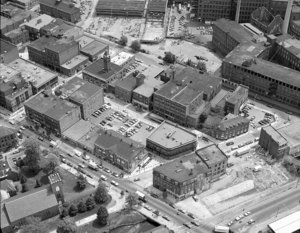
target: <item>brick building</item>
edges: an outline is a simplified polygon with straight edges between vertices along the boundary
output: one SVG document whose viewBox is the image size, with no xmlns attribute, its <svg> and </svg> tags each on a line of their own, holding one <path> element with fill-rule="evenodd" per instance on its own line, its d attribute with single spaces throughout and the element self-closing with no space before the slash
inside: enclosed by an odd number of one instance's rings
<svg viewBox="0 0 300 233">
<path fill-rule="evenodd" d="M 0 52 L 1 58 L 0 63 L 2 63 L 6 64 L 11 62 L 17 59 L 19 56 L 18 50 L 16 46 L 11 43 L 4 40 L 0 39 Z"/>
<path fill-rule="evenodd" d="M 46 130 L 47 133 L 52 133 L 58 136 L 60 136 L 63 132 L 81 119 L 81 114 L 80 107 L 72 103 L 57 97 L 53 95 L 48 91 L 44 91 L 26 102 L 24 106 L 27 118 L 28 121 L 39 127 L 41 127 Z"/>
<path fill-rule="evenodd" d="M 195 150 L 197 145 L 196 135 L 182 127 L 179 126 L 173 123 L 164 121 L 159 127 L 155 129 L 152 133 L 146 140 L 146 146 L 148 150 L 153 152 L 165 158 L 169 159 L 173 159 L 173 158 L 190 152 Z"/>
<path fill-rule="evenodd" d="M 84 69 L 82 73 L 83 73 L 83 79 L 88 81 L 103 88 L 106 92 L 108 89 L 108 85 L 114 81 L 115 80 L 119 79 L 123 76 L 122 72 L 123 68 L 115 64 L 110 61 L 110 57 L 107 51 L 106 51 L 103 57 L 104 58 L 99 59 Z"/>
<path fill-rule="evenodd" d="M 209 108 L 209 101 L 221 90 L 221 80 L 208 74 L 199 74 L 199 71 L 192 68 L 186 68 L 177 73 L 174 71 L 170 81 L 153 94 L 153 113 L 184 126 L 198 128 L 200 124 L 200 115 Z"/>
<path fill-rule="evenodd" d="M 143 160 L 146 154 L 144 148 L 141 144 L 134 141 L 129 138 L 125 138 L 121 135 L 111 130 L 106 131 L 102 131 L 99 135 L 95 143 L 95 148 L 94 154 L 98 157 L 107 161 L 123 170 L 128 173 L 131 173 Z"/>
<path fill-rule="evenodd" d="M 147 18 L 150 19 L 154 18 L 155 19 L 159 19 L 164 20 L 165 14 L 167 9 L 167 5 L 168 1 L 166 0 L 151 0 L 148 2 L 147 9 Z"/>
<path fill-rule="evenodd" d="M 224 110 L 226 113 L 230 113 L 236 115 L 240 114 L 239 113 L 240 107 L 245 103 L 248 98 L 248 92 L 249 88 L 247 86 L 239 85 L 235 90 L 234 92 L 230 93 L 230 95 L 226 97 L 225 103 Z"/>
<path fill-rule="evenodd" d="M 76 7 L 75 6 L 71 1 L 67 0 L 40 0 L 40 12 L 43 14 L 47 14 L 55 18 L 60 18 L 62 19 L 70 22 L 75 23 L 79 22 L 81 19 L 80 13 L 80 9 Z"/>
<path fill-rule="evenodd" d="M 80 53 L 88 57 L 91 62 L 93 62 L 97 60 L 102 57 L 105 52 L 105 51 L 109 51 L 109 47 L 108 45 L 96 40 L 91 41 L 93 42 L 87 44 L 83 46 L 80 46 Z"/>
<path fill-rule="evenodd" d="M 18 46 L 22 46 L 25 43 L 30 41 L 29 32 L 29 31 L 22 27 L 21 27 L 8 32 L 2 35 L 1 37 L 5 40 L 13 44 Z"/>
<path fill-rule="evenodd" d="M 29 10 L 33 7 L 37 5 L 39 1 L 37 0 L 10 0 L 10 1 L 9 5 L 10 4 L 17 7 L 25 10 Z"/>
<path fill-rule="evenodd" d="M 4 152 L 8 149 L 14 147 L 18 144 L 17 131 L 15 129 L 0 125 L 0 152 Z"/>
<path fill-rule="evenodd" d="M 23 106 L 24 102 L 32 96 L 32 88 L 28 82 L 22 77 L 20 72 L 4 64 L 0 64 L 1 71 L 0 86 L 0 106 L 1 106 L 13 112 L 19 109 Z"/>
<path fill-rule="evenodd" d="M 237 115 L 234 115 L 230 113 L 222 119 L 219 124 L 215 127 L 209 132 L 211 136 L 217 139 L 222 140 L 226 140 L 248 132 L 250 120 L 241 116 Z"/>
</svg>

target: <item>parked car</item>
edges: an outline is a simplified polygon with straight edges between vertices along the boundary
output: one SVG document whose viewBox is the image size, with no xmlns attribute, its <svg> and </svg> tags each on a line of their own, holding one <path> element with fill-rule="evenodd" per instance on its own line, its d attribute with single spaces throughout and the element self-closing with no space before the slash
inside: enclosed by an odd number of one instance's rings
<svg viewBox="0 0 300 233">
<path fill-rule="evenodd" d="M 256 223 L 254 222 L 256 221 L 252 219 L 251 218 L 248 222 L 249 225 Z"/>
<path fill-rule="evenodd" d="M 168 221 L 170 221 L 169 217 L 164 215 L 161 217 Z"/>
<path fill-rule="evenodd" d="M 198 197 L 195 195 L 191 198 L 195 199 L 193 200 L 197 202 L 198 201 Z"/>
<path fill-rule="evenodd" d="M 197 218 L 191 213 L 186 214 L 191 218 L 193 219 Z"/>
</svg>

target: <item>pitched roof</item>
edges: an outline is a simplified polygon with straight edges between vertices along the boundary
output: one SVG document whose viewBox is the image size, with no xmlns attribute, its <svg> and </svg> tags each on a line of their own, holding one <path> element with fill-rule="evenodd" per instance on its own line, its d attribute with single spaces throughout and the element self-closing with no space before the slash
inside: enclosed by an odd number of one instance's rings
<svg viewBox="0 0 300 233">
<path fill-rule="evenodd" d="M 80 11 L 80 9 L 74 6 L 74 5 L 71 1 L 65 0 L 61 1 L 53 0 L 39 0 L 40 4 L 46 5 L 64 12 L 71 14 L 76 13 L 78 11 Z"/>
<path fill-rule="evenodd" d="M 249 119 L 238 115 L 237 116 L 232 114 L 229 114 L 223 118 L 220 123 L 218 127 L 221 130 L 225 130 L 232 127 L 236 127 L 237 125 L 242 124 L 249 123 L 250 121 Z"/>
</svg>

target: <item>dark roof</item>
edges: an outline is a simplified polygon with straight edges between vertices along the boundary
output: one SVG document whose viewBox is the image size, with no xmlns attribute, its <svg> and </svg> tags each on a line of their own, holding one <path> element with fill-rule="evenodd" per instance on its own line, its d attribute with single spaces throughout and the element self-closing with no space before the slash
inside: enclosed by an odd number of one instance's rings
<svg viewBox="0 0 300 233">
<path fill-rule="evenodd" d="M 109 131 L 101 131 L 94 145 L 98 145 L 99 147 L 113 151 L 118 157 L 122 157 L 125 160 L 131 162 L 131 160 L 135 158 L 144 148 L 143 145 L 129 138 L 126 138 L 112 130 L 107 130 Z"/>
<path fill-rule="evenodd" d="M 80 49 L 81 52 L 86 54 L 93 55 L 91 56 L 96 55 L 100 53 L 109 47 L 108 46 L 108 45 L 96 40 L 92 42 L 85 46 Z"/>
<path fill-rule="evenodd" d="M 101 9 L 101 10 L 105 9 L 114 10 L 118 10 L 123 11 L 121 10 L 128 11 L 141 11 L 144 9 L 146 1 L 144 0 L 126 0 L 128 1 L 120 0 L 99 0 L 97 4 L 96 9 Z"/>
<path fill-rule="evenodd" d="M 83 103 L 91 97 L 95 95 L 95 94 L 101 90 L 101 88 L 100 87 L 88 82 L 82 86 L 72 94 L 69 97 L 69 99 L 74 101 L 78 103 Z"/>
<path fill-rule="evenodd" d="M 6 41 L 2 39 L 0 39 L 0 54 L 4 54 L 5 50 L 8 54 L 11 50 L 17 49 L 17 47 L 11 43 Z"/>
<path fill-rule="evenodd" d="M 188 180 L 193 179 L 200 174 L 207 173 L 209 170 L 206 164 L 201 161 L 201 160 L 195 152 L 192 152 L 192 153 L 180 158 L 174 160 L 168 163 L 166 163 L 160 166 L 155 167 L 153 170 L 162 174 L 169 178 L 178 182 L 183 182 Z"/>
<path fill-rule="evenodd" d="M 171 80 L 167 83 L 159 90 L 155 94 L 163 96 L 168 99 L 179 103 L 183 105 L 189 105 L 197 96 L 203 92 L 205 93 L 210 91 L 210 87 L 214 88 L 221 83 L 221 79 L 215 77 L 211 75 L 206 73 L 201 75 L 198 70 L 188 67 L 175 74 L 175 79 Z"/>
<path fill-rule="evenodd" d="M 249 88 L 248 87 L 239 85 L 235 90 L 234 92 L 230 93 L 229 97 L 226 100 L 226 101 L 234 104 L 238 102 L 238 101 L 246 96 L 248 96 L 248 92 Z"/>
<path fill-rule="evenodd" d="M 202 160 L 203 162 L 209 166 L 211 165 L 225 161 L 227 161 L 227 158 L 225 154 L 214 144 L 210 145 L 210 146 L 197 150 L 196 153 Z"/>
<path fill-rule="evenodd" d="M 214 21 L 214 26 L 219 28 L 219 29 L 223 31 L 238 42 L 240 43 L 244 42 L 251 41 L 253 37 L 244 27 L 234 21 L 222 18 L 220 19 L 218 19 L 215 23 Z"/>
<path fill-rule="evenodd" d="M 69 81 L 59 88 L 59 91 L 64 95 L 69 96 L 79 89 L 80 88 L 87 83 L 89 83 L 85 80 L 83 80 L 83 79 L 76 76 L 76 77 L 73 78 L 69 80 Z"/>
<path fill-rule="evenodd" d="M 150 0 L 147 7 L 148 11 L 153 12 L 164 13 L 166 10 L 167 0 Z"/>
<path fill-rule="evenodd" d="M 99 59 L 84 69 L 83 72 L 95 76 L 100 79 L 104 79 L 105 80 L 109 78 L 117 72 L 119 72 L 122 68 L 120 66 L 110 62 L 110 69 L 108 72 L 104 70 L 104 60 L 101 58 Z"/>
<path fill-rule="evenodd" d="M 11 135 L 17 132 L 15 131 L 17 130 L 8 127 L 2 126 L 0 126 L 0 138 L 6 136 Z"/>
<path fill-rule="evenodd" d="M 71 14 L 75 13 L 81 10 L 75 6 L 71 1 L 67 0 L 58 1 L 56 0 L 39 0 L 40 4 L 46 5 L 50 7 L 55 8 L 61 11 Z"/>
<path fill-rule="evenodd" d="M 250 122 L 251 121 L 247 118 L 243 117 L 239 115 L 228 114 L 227 116 L 222 119 L 218 127 L 219 129 L 223 130 L 223 131 L 232 127 L 235 127 L 239 125 L 240 124 L 245 124 Z"/>
<path fill-rule="evenodd" d="M 18 195 L 11 198 L 5 200 L 4 203 L 5 207 L 9 220 L 11 223 L 24 218 L 28 216 L 31 216 L 40 212 L 41 211 L 46 210 L 53 207 L 58 205 L 55 195 L 47 188 L 42 187 L 39 189 L 35 189 L 31 191 L 24 193 Z"/>
<path fill-rule="evenodd" d="M 121 87 L 119 88 L 125 89 L 129 91 L 133 91 L 137 86 L 137 82 L 135 77 L 134 77 L 132 73 L 131 74 L 124 78 L 120 80 L 117 80 L 115 84 L 116 87 Z"/>
</svg>

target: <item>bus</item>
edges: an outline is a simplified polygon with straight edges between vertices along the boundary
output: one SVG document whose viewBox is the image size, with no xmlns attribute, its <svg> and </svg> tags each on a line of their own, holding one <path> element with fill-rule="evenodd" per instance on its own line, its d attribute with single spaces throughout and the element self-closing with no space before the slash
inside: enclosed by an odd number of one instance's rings
<svg viewBox="0 0 300 233">
<path fill-rule="evenodd" d="M 215 225 L 214 232 L 217 233 L 229 233 L 230 230 L 229 227 L 225 226 Z"/>
<path fill-rule="evenodd" d="M 145 194 L 144 194 L 141 192 L 140 191 L 136 191 L 136 195 L 138 196 L 139 200 L 143 201 L 145 204 L 147 202 Z"/>
</svg>

